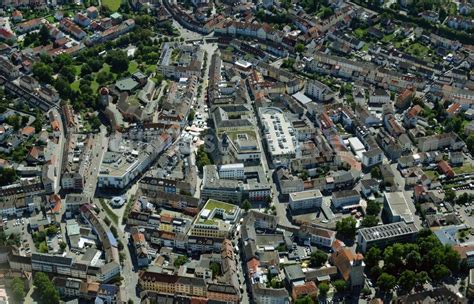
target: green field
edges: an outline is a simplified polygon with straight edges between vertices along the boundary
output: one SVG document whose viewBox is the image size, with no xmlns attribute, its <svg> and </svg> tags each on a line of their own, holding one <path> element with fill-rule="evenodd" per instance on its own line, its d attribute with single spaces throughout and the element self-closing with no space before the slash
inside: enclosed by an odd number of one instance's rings
<svg viewBox="0 0 474 304">
<path fill-rule="evenodd" d="M 118 10 L 121 4 L 121 0 L 102 0 L 102 5 L 108 8 L 109 10 L 114 12 Z"/>
<path fill-rule="evenodd" d="M 473 173 L 474 173 L 474 166 L 467 164 L 464 165 L 460 167 L 454 167 L 453 170 L 454 170 L 456 174 Z"/>
<path fill-rule="evenodd" d="M 208 201 L 204 208 L 204 209 L 208 210 L 212 210 L 217 208 L 225 210 L 225 212 L 229 212 L 233 211 L 236 207 L 236 206 L 231 204 L 211 199 L 211 200 Z"/>
</svg>

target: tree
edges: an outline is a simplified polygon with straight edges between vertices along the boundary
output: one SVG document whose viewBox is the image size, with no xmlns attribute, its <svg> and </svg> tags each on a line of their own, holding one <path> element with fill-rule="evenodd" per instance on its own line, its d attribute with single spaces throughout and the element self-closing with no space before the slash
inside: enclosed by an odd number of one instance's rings
<svg viewBox="0 0 474 304">
<path fill-rule="evenodd" d="M 381 274 L 377 280 L 377 285 L 380 289 L 380 290 L 384 292 L 388 292 L 394 288 L 396 284 L 396 279 L 394 276 L 384 272 L 384 273 Z"/>
<path fill-rule="evenodd" d="M 405 259 L 405 264 L 407 269 L 414 270 L 418 269 L 421 264 L 422 260 L 420 253 L 417 251 L 413 251 L 409 253 L 408 253 Z"/>
<path fill-rule="evenodd" d="M 311 254 L 310 259 L 310 263 L 312 267 L 320 267 L 327 262 L 327 255 L 325 252 L 318 249 L 319 250 L 317 250 Z"/>
<path fill-rule="evenodd" d="M 100 119 L 97 117 L 99 116 L 93 115 L 90 119 L 91 128 L 94 130 L 99 130 L 99 129 L 101 125 Z"/>
<path fill-rule="evenodd" d="M 468 150 L 470 151 L 470 153 L 474 155 L 474 134 L 471 134 L 466 140 L 465 142 Z"/>
<path fill-rule="evenodd" d="M 59 241 L 59 245 L 61 252 L 64 252 L 65 248 L 66 250 L 67 244 L 65 242 L 61 241 L 60 243 Z"/>
<path fill-rule="evenodd" d="M 251 207 L 251 203 L 246 199 L 246 201 L 245 199 L 242 205 L 242 208 L 247 212 L 249 211 Z"/>
<path fill-rule="evenodd" d="M 3 186 L 8 185 L 13 183 L 17 178 L 16 170 L 12 168 L 8 168 L 5 167 L 1 168 L 0 169 L 0 186 Z"/>
<path fill-rule="evenodd" d="M 373 200 L 369 200 L 367 203 L 366 214 L 376 216 L 378 216 L 381 210 L 381 208 L 380 204 L 376 201 Z"/>
<path fill-rule="evenodd" d="M 300 44 L 296 44 L 295 47 L 295 51 L 299 53 L 303 53 L 303 52 L 305 48 L 304 44 L 298 43 Z"/>
<path fill-rule="evenodd" d="M 25 301 L 23 301 L 26 294 L 25 291 L 25 286 L 23 280 L 17 277 L 16 277 L 12 280 L 10 288 L 12 292 L 14 303 L 22 303 Z"/>
<path fill-rule="evenodd" d="M 195 110 L 193 109 L 191 109 L 188 115 L 188 119 L 187 119 L 189 122 L 194 120 L 195 114 Z"/>
<path fill-rule="evenodd" d="M 196 160 L 196 165 L 202 173 L 202 170 L 204 166 L 212 164 L 210 159 L 209 158 L 208 154 L 204 149 L 204 145 L 202 145 L 198 148 Z"/>
<path fill-rule="evenodd" d="M 50 36 L 48 28 L 47 29 L 46 25 L 42 25 L 38 34 L 38 37 L 42 45 L 47 45 L 50 40 Z"/>
<path fill-rule="evenodd" d="M 371 247 L 366 253 L 365 258 L 365 262 L 369 268 L 378 264 L 382 257 L 381 254 L 381 250 L 377 247 Z"/>
<path fill-rule="evenodd" d="M 346 282 L 343 280 L 336 280 L 333 284 L 334 287 L 338 293 L 340 293 L 344 292 L 344 291 L 346 287 Z"/>
<path fill-rule="evenodd" d="M 106 63 L 108 63 L 111 67 L 111 71 L 115 73 L 120 73 L 124 72 L 128 70 L 129 63 L 129 59 L 126 53 L 120 50 L 111 50 L 107 55 L 105 59 Z"/>
<path fill-rule="evenodd" d="M 454 201 L 456 197 L 456 193 L 451 189 L 449 188 L 445 190 L 445 200 L 449 202 L 453 202 Z"/>
<path fill-rule="evenodd" d="M 431 278 L 434 280 L 438 281 L 443 279 L 447 277 L 450 273 L 449 269 L 444 265 L 440 264 L 438 264 L 434 266 L 431 271 Z"/>
<path fill-rule="evenodd" d="M 296 299 L 295 304 L 313 304 L 316 302 L 310 297 L 312 296 L 308 295 L 307 296 Z"/>
<path fill-rule="evenodd" d="M 46 232 L 48 236 L 53 236 L 57 234 L 58 232 L 58 228 L 54 225 L 52 225 L 47 228 Z"/>
<path fill-rule="evenodd" d="M 361 223 L 362 226 L 365 227 L 370 227 L 377 226 L 378 224 L 378 218 L 376 216 L 370 215 L 366 215 L 368 216 L 365 216 Z"/>
<path fill-rule="evenodd" d="M 456 251 L 450 246 L 446 245 L 444 248 L 445 250 L 444 254 L 443 263 L 451 272 L 455 272 L 459 271 L 460 263 L 461 259 L 459 253 Z"/>
<path fill-rule="evenodd" d="M 323 282 L 318 285 L 319 292 L 321 296 L 325 297 L 327 294 L 329 290 L 329 285 Z"/>
<path fill-rule="evenodd" d="M 48 253 L 49 250 L 47 245 L 46 242 L 45 243 L 44 241 L 40 243 L 39 246 L 38 251 L 41 253 Z"/>
<path fill-rule="evenodd" d="M 336 231 L 341 235 L 347 238 L 351 238 L 352 240 L 355 236 L 356 230 L 356 220 L 352 217 L 351 216 L 342 219 L 336 223 Z"/>
<path fill-rule="evenodd" d="M 221 275 L 221 267 L 220 263 L 215 262 L 211 262 L 209 266 L 212 272 L 212 276 L 214 280 L 217 276 Z"/>
<path fill-rule="evenodd" d="M 51 67 L 47 65 L 42 62 L 38 62 L 33 65 L 32 71 L 34 76 L 38 78 L 41 82 L 46 83 L 48 84 L 52 82 L 52 79 L 53 71 Z"/>
<path fill-rule="evenodd" d="M 34 274 L 34 279 L 33 283 L 37 290 L 40 296 L 39 299 L 40 299 L 39 303 L 43 304 L 57 304 L 60 300 L 59 293 L 49 278 L 44 272 L 38 272 Z"/>
<path fill-rule="evenodd" d="M 174 264 L 175 267 L 178 268 L 182 265 L 183 265 L 188 262 L 188 257 L 183 255 L 175 259 Z"/>
<path fill-rule="evenodd" d="M 377 166 L 371 169 L 371 177 L 377 179 L 382 179 L 383 177 L 379 166 Z"/>
<path fill-rule="evenodd" d="M 416 274 L 416 286 L 420 286 L 421 287 L 428 281 L 429 277 L 427 272 L 423 271 L 422 271 Z"/>
<path fill-rule="evenodd" d="M 409 293 L 415 286 L 417 282 L 417 277 L 415 272 L 410 270 L 406 270 L 401 273 L 401 274 L 398 280 L 398 285 L 400 286 L 400 290 L 405 291 L 403 292 Z"/>
</svg>

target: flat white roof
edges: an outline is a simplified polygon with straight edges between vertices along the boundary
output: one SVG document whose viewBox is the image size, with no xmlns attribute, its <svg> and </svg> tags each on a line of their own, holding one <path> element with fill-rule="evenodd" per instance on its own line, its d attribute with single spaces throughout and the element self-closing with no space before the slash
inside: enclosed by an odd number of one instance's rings
<svg viewBox="0 0 474 304">
<path fill-rule="evenodd" d="M 301 91 L 292 95 L 292 97 L 293 97 L 302 104 L 304 105 L 307 104 L 312 101 L 312 100 L 303 93 Z"/>
<path fill-rule="evenodd" d="M 235 163 L 231 164 L 227 164 L 223 165 L 220 166 L 220 170 L 225 170 L 240 169 L 244 169 L 244 164 L 242 163 Z"/>
<path fill-rule="evenodd" d="M 348 139 L 349 143 L 349 144 L 353 150 L 355 152 L 363 150 L 365 150 L 365 147 L 361 141 L 356 137 L 352 137 Z"/>
</svg>

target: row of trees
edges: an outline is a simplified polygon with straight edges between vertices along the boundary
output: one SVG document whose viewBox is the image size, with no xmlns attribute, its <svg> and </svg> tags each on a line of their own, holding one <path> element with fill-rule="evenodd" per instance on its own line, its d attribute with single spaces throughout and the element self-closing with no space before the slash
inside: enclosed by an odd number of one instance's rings
<svg viewBox="0 0 474 304">
<path fill-rule="evenodd" d="M 400 291 L 408 293 L 415 287 L 420 287 L 429 280 L 434 281 L 441 281 L 446 278 L 451 274 L 459 272 L 461 267 L 459 254 L 450 246 L 444 246 L 431 231 L 426 229 L 419 232 L 419 235 L 416 243 L 408 243 L 404 244 L 398 243 L 388 247 L 383 250 L 373 246 L 365 255 L 365 260 L 370 278 L 375 281 L 380 290 L 384 292 L 388 292 L 398 284 L 400 287 Z M 383 267 L 379 265 L 383 260 Z"/>
<path fill-rule="evenodd" d="M 37 299 L 40 304 L 57 304 L 60 302 L 60 298 L 58 290 L 56 289 L 54 285 L 46 274 L 42 272 L 38 272 L 34 274 L 34 279 L 33 283 L 39 295 L 38 299 Z"/>
</svg>

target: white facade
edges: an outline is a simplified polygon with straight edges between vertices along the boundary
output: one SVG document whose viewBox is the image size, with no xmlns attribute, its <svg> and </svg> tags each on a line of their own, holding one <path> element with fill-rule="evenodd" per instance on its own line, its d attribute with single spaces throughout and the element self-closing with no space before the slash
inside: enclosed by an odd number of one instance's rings
<svg viewBox="0 0 474 304">
<path fill-rule="evenodd" d="M 243 179 L 244 177 L 244 164 L 240 163 L 235 163 L 237 164 L 229 164 L 220 166 L 218 171 L 220 179 Z"/>
<path fill-rule="evenodd" d="M 334 96 L 334 92 L 326 85 L 318 81 L 314 80 L 310 80 L 307 84 L 305 92 L 307 95 L 321 101 L 327 101 L 333 98 Z"/>
<path fill-rule="evenodd" d="M 289 205 L 292 210 L 311 209 L 320 208 L 322 204 L 323 196 L 319 190 L 308 190 L 306 191 L 296 192 L 289 194 Z"/>
</svg>

